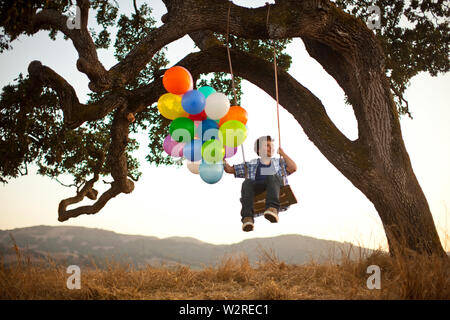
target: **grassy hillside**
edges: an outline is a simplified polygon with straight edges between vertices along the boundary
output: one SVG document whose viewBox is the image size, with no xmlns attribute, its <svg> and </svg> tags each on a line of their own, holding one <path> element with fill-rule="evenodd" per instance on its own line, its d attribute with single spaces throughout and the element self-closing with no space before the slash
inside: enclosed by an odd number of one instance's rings
<svg viewBox="0 0 450 320">
<path fill-rule="evenodd" d="M 215 245 L 204 243 L 196 239 L 176 237 L 164 239 L 150 237 L 123 235 L 104 230 L 73 227 L 53 227 L 40 226 L 0 232 L 0 299 L 258 299 L 450 299 L 450 260 L 418 255 L 411 253 L 407 258 L 391 257 L 385 252 L 377 250 L 371 251 L 345 244 L 295 235 L 287 235 L 273 238 L 251 239 L 232 245 Z M 67 289 L 67 281 L 70 276 L 66 271 L 70 263 L 81 267 L 81 288 L 72 290 Z M 367 273 L 370 265 L 377 265 L 381 271 L 381 289 L 368 289 L 367 282 L 372 273 Z"/>
<path fill-rule="evenodd" d="M 450 266 L 448 260 L 413 255 L 406 261 L 390 257 L 384 252 L 376 251 L 355 261 L 344 257 L 337 263 L 328 262 L 324 263 L 309 262 L 302 265 L 285 264 L 269 253 L 253 267 L 246 256 L 223 259 L 217 266 L 208 266 L 196 271 L 184 265 L 168 267 L 147 267 L 140 269 L 110 261 L 106 269 L 81 268 L 81 289 L 69 290 L 66 285 L 67 280 L 70 275 L 66 273 L 66 267 L 50 261 L 45 268 L 34 264 L 16 248 L 16 262 L 8 267 L 0 263 L 0 299 L 259 299 L 423 299 L 450 299 Z M 366 282 L 369 276 L 366 268 L 371 265 L 378 265 L 381 270 L 381 289 L 368 290 Z"/>
</svg>

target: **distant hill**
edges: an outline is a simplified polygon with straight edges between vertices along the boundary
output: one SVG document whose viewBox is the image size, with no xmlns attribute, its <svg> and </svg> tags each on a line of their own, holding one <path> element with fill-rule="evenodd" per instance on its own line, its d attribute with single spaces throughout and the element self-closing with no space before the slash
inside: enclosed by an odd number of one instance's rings
<svg viewBox="0 0 450 320">
<path fill-rule="evenodd" d="M 201 268 L 208 265 L 215 265 L 225 257 L 231 255 L 246 254 L 253 265 L 264 256 L 264 252 L 290 264 L 302 264 L 313 259 L 318 262 L 334 257 L 339 258 L 342 252 L 346 253 L 351 252 L 351 257 L 358 257 L 361 252 L 370 252 L 369 249 L 360 248 L 347 243 L 319 239 L 295 234 L 266 238 L 257 238 L 245 240 L 236 244 L 222 245 L 209 244 L 193 238 L 173 237 L 162 239 L 150 236 L 126 235 L 100 229 L 68 226 L 37 226 L 10 230 L 0 230 L 0 253 L 6 265 L 17 260 L 13 245 L 12 237 L 19 248 L 19 252 L 33 262 L 45 261 L 46 257 L 50 257 L 60 263 L 103 267 L 107 262 L 112 260 L 140 267 L 148 265 L 169 265 L 184 264 L 194 268 Z"/>
</svg>

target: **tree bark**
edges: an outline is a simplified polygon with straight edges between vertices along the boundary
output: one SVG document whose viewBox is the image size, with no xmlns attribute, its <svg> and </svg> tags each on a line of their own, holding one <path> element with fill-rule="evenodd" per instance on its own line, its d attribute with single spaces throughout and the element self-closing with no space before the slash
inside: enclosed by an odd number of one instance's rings
<svg viewBox="0 0 450 320">
<path fill-rule="evenodd" d="M 396 170 L 396 176 L 383 177 L 380 179 L 380 174 L 373 182 L 380 180 L 377 186 L 369 190 L 363 192 L 374 205 L 382 221 L 386 234 L 391 254 L 408 254 L 408 250 L 430 254 L 446 255 L 443 249 L 438 236 L 425 195 L 419 185 L 411 168 L 400 168 Z"/>
</svg>

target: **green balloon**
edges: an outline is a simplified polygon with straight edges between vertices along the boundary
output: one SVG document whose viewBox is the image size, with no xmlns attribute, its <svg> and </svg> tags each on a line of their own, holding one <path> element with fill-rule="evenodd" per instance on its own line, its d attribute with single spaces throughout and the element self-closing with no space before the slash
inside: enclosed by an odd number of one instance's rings
<svg viewBox="0 0 450 320">
<path fill-rule="evenodd" d="M 215 163 L 221 161 L 224 157 L 224 149 L 222 143 L 218 140 L 214 139 L 210 139 L 210 140 L 205 141 L 202 146 L 202 156 L 206 163 Z"/>
<path fill-rule="evenodd" d="M 194 121 L 190 119 L 185 117 L 178 117 L 171 122 L 169 127 L 169 131 L 172 138 L 174 140 L 178 142 L 186 142 L 190 141 L 194 138 L 195 134 L 195 126 Z"/>
<path fill-rule="evenodd" d="M 206 98 L 212 93 L 216 92 L 217 91 L 213 88 L 209 86 L 203 86 L 199 88 L 198 91 L 200 91 L 205 97 Z"/>
<path fill-rule="evenodd" d="M 237 120 L 230 120 L 222 124 L 219 128 L 219 137 L 223 144 L 229 147 L 236 147 L 242 144 L 245 140 L 247 136 L 247 129 L 245 125 L 241 122 Z"/>
</svg>

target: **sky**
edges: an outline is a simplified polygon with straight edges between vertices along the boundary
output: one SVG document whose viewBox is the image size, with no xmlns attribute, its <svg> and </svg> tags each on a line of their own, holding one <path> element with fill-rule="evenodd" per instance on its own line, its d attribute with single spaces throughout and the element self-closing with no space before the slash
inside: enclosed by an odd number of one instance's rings
<svg viewBox="0 0 450 320">
<path fill-rule="evenodd" d="M 211 185 L 203 182 L 199 176 L 192 173 L 185 167 L 157 167 L 145 161 L 148 139 L 145 132 L 135 136 L 141 144 L 135 155 L 140 161 L 142 175 L 131 194 L 121 194 L 110 200 L 102 210 L 94 215 L 85 215 L 61 223 L 57 221 L 57 208 L 61 200 L 75 195 L 74 189 L 64 187 L 54 180 L 36 174 L 36 167 L 30 167 L 29 174 L 12 180 L 7 185 L 0 185 L 0 230 L 40 225 L 64 225 L 100 228 L 126 234 L 150 235 L 158 237 L 185 236 L 216 244 L 235 243 L 249 238 L 296 234 L 351 243 L 371 248 L 388 248 L 381 221 L 372 203 L 333 166 L 326 159 L 307 137 L 295 119 L 281 106 L 280 113 L 282 149 L 297 163 L 298 171 L 287 177 L 298 202 L 280 215 L 279 224 L 273 224 L 261 217 L 256 219 L 254 232 L 245 233 L 241 230 L 240 211 L 240 191 L 243 180 L 225 173 L 218 183 Z M 421 73 L 412 79 L 404 97 L 408 100 L 413 119 L 401 117 L 401 129 L 414 171 L 429 203 L 438 232 L 445 249 L 450 250 L 449 206 L 450 202 L 450 107 L 450 74 L 433 77 L 426 73 Z M 8 84 L 21 72 L 25 74 L 29 63 L 37 59 L 56 71 L 73 85 L 81 101 L 86 101 L 88 91 L 88 78 L 76 69 L 77 54 L 71 43 L 58 36 L 56 42 L 49 39 L 47 33 L 41 32 L 33 37 L 22 36 L 12 44 L 15 49 L 0 54 L 0 87 Z M 344 103 L 344 93 L 333 78 L 326 73 L 320 65 L 308 55 L 300 39 L 295 39 L 286 50 L 294 60 L 288 72 L 321 100 L 330 118 L 345 135 L 352 140 L 357 138 L 357 125 L 352 108 Z M 246 161 L 258 157 L 253 151 L 253 142 L 260 136 L 270 134 L 278 140 L 276 113 L 276 102 L 264 92 L 245 80 L 242 86 L 242 105 L 248 112 L 248 136 L 244 144 Z M 186 35 L 168 46 L 167 56 L 172 65 L 197 48 Z M 116 63 L 112 51 L 100 49 L 97 54 L 107 70 Z M 166 11 L 162 1 L 151 1 L 156 19 L 160 25 L 160 18 Z M 239 152 L 227 161 L 232 165 L 244 161 L 239 147 Z M 118 1 L 124 13 L 132 10 L 132 1 Z M 109 186 L 100 182 L 96 187 L 101 192 L 107 190 Z M 233 1 L 241 5 L 249 6 L 250 0 Z M 253 6 L 264 5 L 265 1 L 251 1 Z M 83 200 L 77 206 L 94 203 L 90 200 Z M 67 176 L 60 179 L 68 184 L 71 180 Z"/>
</svg>

